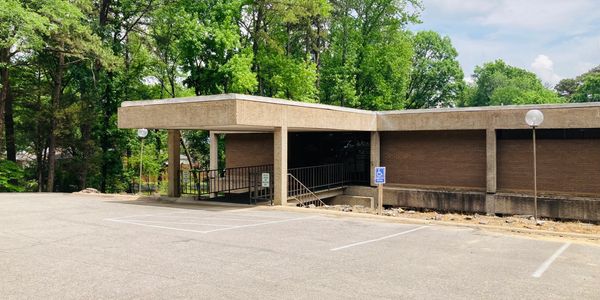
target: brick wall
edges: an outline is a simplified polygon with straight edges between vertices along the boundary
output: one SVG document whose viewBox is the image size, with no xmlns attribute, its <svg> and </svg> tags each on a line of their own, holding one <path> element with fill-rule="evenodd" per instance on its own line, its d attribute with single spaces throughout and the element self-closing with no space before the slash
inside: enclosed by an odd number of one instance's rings
<svg viewBox="0 0 600 300">
<path fill-rule="evenodd" d="M 387 183 L 396 184 L 422 186 L 467 188 L 486 189 L 486 138 L 485 131 L 479 130 L 467 130 L 463 131 L 424 131 L 402 132 L 381 132 L 381 165 L 387 167 Z"/>
<path fill-rule="evenodd" d="M 537 139 L 537 160 L 538 190 L 543 193 L 565 193 L 586 195 L 591 194 L 600 195 L 600 139 Z M 498 191 L 514 191 L 533 192 L 533 172 L 532 141 L 527 139 L 498 139 L 497 144 Z"/>
<path fill-rule="evenodd" d="M 274 145 L 273 134 L 269 133 L 261 134 L 227 134 L 225 138 L 225 144 L 226 166 L 227 168 L 273 164 L 274 157 L 273 150 Z"/>
</svg>

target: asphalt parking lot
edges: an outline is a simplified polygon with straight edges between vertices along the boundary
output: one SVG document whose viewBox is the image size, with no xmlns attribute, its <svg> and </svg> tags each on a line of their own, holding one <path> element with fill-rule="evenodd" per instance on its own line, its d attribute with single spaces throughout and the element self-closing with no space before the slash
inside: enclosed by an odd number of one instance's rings
<svg viewBox="0 0 600 300">
<path fill-rule="evenodd" d="M 300 298 L 309 299 L 354 298 L 503 299 L 512 298 L 547 299 L 600 299 L 600 247 L 575 242 L 538 240 L 457 227 L 390 223 L 376 220 L 322 215 L 317 211 L 293 212 L 274 210 L 267 207 L 217 206 L 167 206 L 138 201 L 117 200 L 105 197 L 62 194 L 0 194 L 0 299 L 43 298 L 79 299 L 84 298 L 224 298 L 243 299 Z"/>
</svg>

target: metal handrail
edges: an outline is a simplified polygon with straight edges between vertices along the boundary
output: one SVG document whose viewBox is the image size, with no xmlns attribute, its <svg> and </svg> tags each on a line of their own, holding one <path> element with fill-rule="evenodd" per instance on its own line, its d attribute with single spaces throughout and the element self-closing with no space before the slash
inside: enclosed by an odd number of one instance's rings
<svg viewBox="0 0 600 300">
<path fill-rule="evenodd" d="M 316 201 L 318 205 L 320 205 L 324 206 L 325 204 L 318 196 L 293 175 L 290 173 L 288 173 L 288 178 L 293 180 L 291 181 L 294 182 L 306 192 L 302 193 L 294 194 L 294 192 L 298 191 L 295 189 L 289 190 L 288 188 L 288 197 L 291 197 L 290 196 L 294 198 L 304 207 L 306 206 L 306 202 L 314 202 Z M 305 201 L 298 197 L 304 196 L 306 195 L 310 195 L 314 197 L 314 199 L 309 201 Z"/>
<path fill-rule="evenodd" d="M 313 191 L 329 190 L 333 188 L 342 187 L 348 182 L 346 169 L 343 163 L 337 163 L 333 164 L 329 164 L 294 168 L 288 169 L 288 173 L 292 174 L 297 179 L 301 182 L 308 188 Z"/>
<path fill-rule="evenodd" d="M 181 182 L 180 189 L 183 194 L 196 194 L 199 196 L 222 193 L 230 193 L 233 191 L 247 190 L 251 189 L 254 185 L 252 178 L 253 173 L 267 172 L 271 173 L 273 169 L 273 165 L 257 165 L 255 166 L 250 166 L 230 168 L 208 169 L 199 169 L 181 170 Z M 184 172 L 189 172 L 189 176 L 190 175 L 184 183 Z"/>
</svg>

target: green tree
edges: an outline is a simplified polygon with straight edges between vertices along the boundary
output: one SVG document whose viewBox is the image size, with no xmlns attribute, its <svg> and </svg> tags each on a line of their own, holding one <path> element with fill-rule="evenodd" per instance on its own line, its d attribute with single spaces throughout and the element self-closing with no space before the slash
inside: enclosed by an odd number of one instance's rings
<svg viewBox="0 0 600 300">
<path fill-rule="evenodd" d="M 253 93 L 257 84 L 255 76 L 251 71 L 252 53 L 242 47 L 240 28 L 237 23 L 241 18 L 242 0 L 214 0 L 204 1 L 182 0 L 173 4 L 181 17 L 176 18 L 176 27 L 179 34 L 177 44 L 183 71 L 187 73 L 184 83 L 189 87 L 194 89 L 196 95 L 236 92 L 243 93 Z"/>
<path fill-rule="evenodd" d="M 64 79 L 69 65 L 85 61 L 108 63 L 112 58 L 103 46 L 98 36 L 93 33 L 92 29 L 86 21 L 86 16 L 84 12 L 91 9 L 90 3 L 79 2 L 75 3 L 64 0 L 48 0 L 38 3 L 37 11 L 49 20 L 49 26 L 47 35 L 44 40 L 44 45 L 40 55 L 51 78 L 52 91 L 51 95 L 50 124 L 50 131 L 48 147 L 48 173 L 46 187 L 47 191 L 52 192 L 54 188 L 57 140 L 59 124 L 58 125 L 59 116 L 62 112 L 61 101 L 65 84 Z"/>
<path fill-rule="evenodd" d="M 413 53 L 409 34 L 405 29 L 406 24 L 417 22 L 417 13 L 420 8 L 420 1 L 412 0 L 332 0 L 333 10 L 330 27 L 329 46 L 323 54 L 323 63 L 320 88 L 322 102 L 369 109 L 397 109 L 403 106 Z"/>
<path fill-rule="evenodd" d="M 572 102 L 596 102 L 600 101 L 600 73 L 593 73 L 588 75 L 583 79 L 583 83 L 578 87 L 572 97 Z"/>
<path fill-rule="evenodd" d="M 453 46 L 449 37 L 441 37 L 438 33 L 431 31 L 421 31 L 416 34 L 413 39 L 414 54 L 412 61 L 412 68 L 406 96 L 407 102 L 404 108 L 427 108 L 439 106 L 454 106 L 464 87 L 463 72 L 457 60 L 458 52 Z"/>
<path fill-rule="evenodd" d="M 295 1 L 291 0 L 276 1 L 266 0 L 245 0 L 240 21 L 242 31 L 246 33 L 243 37 L 244 46 L 252 49 L 253 58 L 252 71 L 256 73 L 258 84 L 257 95 L 278 97 L 304 101 L 316 101 L 318 94 L 318 70 L 320 66 L 322 50 L 324 46 L 325 29 L 325 22 L 329 16 L 330 6 L 326 0 Z"/>
<path fill-rule="evenodd" d="M 477 66 L 473 76 L 476 86 L 475 92 L 472 98 L 464 100 L 463 105 L 468 106 L 507 105 L 516 104 L 532 104 L 553 103 L 562 102 L 556 93 L 545 88 L 539 79 L 534 73 L 515 67 L 508 65 L 503 60 L 497 60 L 493 62 L 486 63 L 482 66 Z"/>
<path fill-rule="evenodd" d="M 555 89 L 559 95 L 569 102 L 581 102 L 600 101 L 597 97 L 598 91 L 599 88 L 595 78 L 600 75 L 600 66 L 598 66 L 574 78 L 570 78 L 562 79 L 555 87 Z"/>
<path fill-rule="evenodd" d="M 6 160 L 0 160 L 0 192 L 19 192 L 25 190 L 23 181 L 24 173 L 22 169 L 14 162 Z"/>
<path fill-rule="evenodd" d="M 0 95 L 0 154 L 4 150 L 3 136 L 6 136 L 7 160 L 16 161 L 16 150 L 14 136 L 13 107 L 13 98 L 10 92 L 11 81 L 10 76 L 11 69 L 14 69 L 16 64 L 20 63 L 24 59 L 16 57 L 20 52 L 24 57 L 31 51 L 41 48 L 43 43 L 43 39 L 42 35 L 47 32 L 48 19 L 30 8 L 26 1 L 14 0 L 4 0 L 0 2 L 0 82 L 1 86 Z M 6 125 L 6 134 L 5 133 L 5 123 Z"/>
<path fill-rule="evenodd" d="M 93 88 L 92 103 L 94 110 L 94 118 L 90 142 L 99 146 L 100 150 L 98 160 L 97 187 L 104 192 L 122 191 L 127 186 L 126 167 L 123 162 L 130 156 L 132 151 L 129 147 L 129 140 L 135 137 L 135 132 L 117 129 L 117 110 L 123 100 L 131 100 L 157 98 L 158 93 L 153 95 L 151 86 L 143 83 L 150 73 L 154 57 L 148 55 L 153 52 L 146 48 L 148 36 L 148 22 L 153 10 L 159 8 L 163 2 L 158 0 L 141 1 L 131 0 L 112 1 L 106 0 L 98 1 L 95 6 L 99 9 L 92 11 L 88 19 L 97 19 L 96 31 L 105 46 L 111 49 L 112 55 L 121 59 L 116 67 L 109 68 L 96 63 L 88 71 L 88 77 L 92 79 Z"/>
</svg>

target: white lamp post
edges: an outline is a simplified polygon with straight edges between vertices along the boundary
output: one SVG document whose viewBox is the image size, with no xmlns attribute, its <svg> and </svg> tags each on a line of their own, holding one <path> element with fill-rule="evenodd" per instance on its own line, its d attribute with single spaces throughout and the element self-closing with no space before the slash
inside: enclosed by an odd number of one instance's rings
<svg viewBox="0 0 600 300">
<path fill-rule="evenodd" d="M 525 118 L 525 122 L 532 128 L 533 148 L 533 163 L 534 185 L 534 218 L 537 224 L 537 218 L 538 214 L 537 209 L 537 173 L 536 150 L 536 137 L 535 130 L 537 126 L 541 125 L 544 119 L 544 114 L 540 111 L 535 109 L 533 110 L 529 110 L 526 114 Z"/>
<path fill-rule="evenodd" d="M 144 139 L 148 134 L 148 130 L 144 128 L 140 129 L 138 129 L 137 134 L 141 139 L 141 143 L 140 160 L 140 169 L 139 190 L 140 195 L 142 191 L 142 182 L 143 154 L 144 143 Z"/>
</svg>

